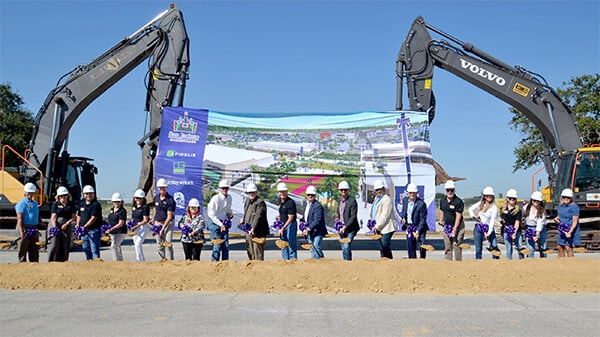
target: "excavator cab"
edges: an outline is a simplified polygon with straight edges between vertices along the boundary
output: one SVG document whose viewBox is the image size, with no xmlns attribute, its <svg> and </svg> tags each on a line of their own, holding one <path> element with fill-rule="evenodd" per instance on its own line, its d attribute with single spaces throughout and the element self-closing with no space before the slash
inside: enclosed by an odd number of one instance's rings
<svg viewBox="0 0 600 337">
<path fill-rule="evenodd" d="M 49 192 L 48 199 L 51 203 L 54 199 L 55 191 L 60 185 L 66 187 L 71 195 L 73 201 L 77 202 L 82 199 L 82 190 L 83 186 L 90 185 L 96 188 L 95 177 L 98 171 L 96 166 L 90 163 L 93 159 L 85 157 L 70 157 L 68 153 L 63 152 L 62 156 L 55 162 L 55 172 L 60 172 L 58 179 L 52 182 L 52 187 Z"/>
</svg>

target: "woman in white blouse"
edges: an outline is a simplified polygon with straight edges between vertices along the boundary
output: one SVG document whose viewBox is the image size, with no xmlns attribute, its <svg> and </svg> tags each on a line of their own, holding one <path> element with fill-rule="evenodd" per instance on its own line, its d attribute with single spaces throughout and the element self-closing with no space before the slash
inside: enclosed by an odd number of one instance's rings
<svg viewBox="0 0 600 337">
<path fill-rule="evenodd" d="M 530 200 L 525 209 L 524 216 L 524 220 L 526 227 L 526 245 L 529 252 L 528 257 L 533 259 L 535 250 L 535 242 L 537 242 L 539 249 L 541 258 L 546 258 L 547 241 L 546 218 L 545 210 L 541 192 L 535 191 L 531 196 Z"/>
<path fill-rule="evenodd" d="M 482 249 L 484 237 L 489 242 L 490 246 L 486 249 L 492 253 L 494 259 L 499 259 L 500 251 L 497 245 L 497 241 L 494 230 L 495 223 L 498 218 L 498 209 L 495 203 L 495 194 L 493 188 L 488 186 L 483 189 L 481 200 L 476 203 L 469 208 L 469 212 L 471 217 L 478 221 L 474 229 L 474 240 L 476 249 L 475 258 L 478 259 L 482 259 Z"/>
</svg>

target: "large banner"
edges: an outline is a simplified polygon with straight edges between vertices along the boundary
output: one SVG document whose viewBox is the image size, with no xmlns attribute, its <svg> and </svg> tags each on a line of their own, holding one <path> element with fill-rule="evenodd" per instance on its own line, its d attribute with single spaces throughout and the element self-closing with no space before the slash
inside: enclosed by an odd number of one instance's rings
<svg viewBox="0 0 600 337">
<path fill-rule="evenodd" d="M 158 151 L 155 161 L 155 179 L 164 178 L 168 181 L 168 192 L 174 197 L 176 204 L 175 218 L 176 222 L 184 214 L 188 201 L 192 198 L 197 198 L 202 201 L 202 193 L 203 160 L 207 134 L 208 110 L 198 110 L 179 107 L 164 107 L 162 118 L 162 126 L 160 131 Z"/>
<path fill-rule="evenodd" d="M 228 179 L 232 186 L 229 191 L 233 199 L 233 224 L 237 224 L 242 217 L 246 186 L 251 183 L 258 184 L 259 196 L 267 202 L 269 223 L 273 222 L 278 214 L 278 197 L 275 186 L 281 181 L 287 184 L 290 197 L 297 203 L 299 216 L 303 214 L 306 188 L 311 184 L 317 188 L 319 200 L 326 209 L 326 223 L 332 233 L 338 209 L 339 193 L 336 187 L 341 180 L 347 181 L 359 205 L 358 214 L 362 234 L 368 232 L 367 226 L 375 193 L 373 186 L 376 180 L 383 180 L 387 192 L 395 203 L 396 217 L 398 221 L 402 208 L 402 197 L 407 195 L 406 186 L 412 182 L 418 186 L 419 195 L 428 204 L 428 227 L 435 232 L 435 171 L 432 162 L 427 115 L 423 113 L 397 111 L 383 112 L 309 113 L 239 113 L 173 108 L 165 110 L 157 161 L 157 177 L 166 177 L 170 182 L 169 192 L 178 199 L 177 215 L 182 213 L 190 197 L 200 198 L 205 208 L 211 195 L 217 192 L 219 179 Z M 234 225 L 232 231 L 242 233 Z"/>
</svg>

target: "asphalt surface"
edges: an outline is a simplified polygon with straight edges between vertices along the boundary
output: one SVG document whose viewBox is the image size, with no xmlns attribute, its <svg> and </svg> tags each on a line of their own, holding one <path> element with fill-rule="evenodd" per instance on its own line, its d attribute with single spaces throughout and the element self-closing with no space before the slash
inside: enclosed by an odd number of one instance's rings
<svg viewBox="0 0 600 337">
<path fill-rule="evenodd" d="M 600 294 L 510 294 L 467 296 L 393 295 L 369 295 L 222 294 L 158 292 L 58 291 L 18 291 L 0 290 L 2 308 L 0 336 L 166 336 L 548 336 L 598 336 L 600 329 Z"/>
</svg>

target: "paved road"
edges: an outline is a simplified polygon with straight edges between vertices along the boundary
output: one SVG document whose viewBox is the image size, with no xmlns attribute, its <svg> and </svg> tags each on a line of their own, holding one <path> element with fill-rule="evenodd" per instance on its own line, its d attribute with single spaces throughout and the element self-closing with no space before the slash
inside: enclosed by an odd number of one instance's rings
<svg viewBox="0 0 600 337">
<path fill-rule="evenodd" d="M 67 292 L 14 291 L 0 290 L 2 301 L 2 314 L 0 318 L 0 336 L 147 336 L 395 336 L 593 336 L 597 336 L 600 329 L 600 294 L 488 295 L 475 296 L 353 295 L 317 295 L 215 294 L 160 292 L 99 292 L 89 291 Z"/>
</svg>

